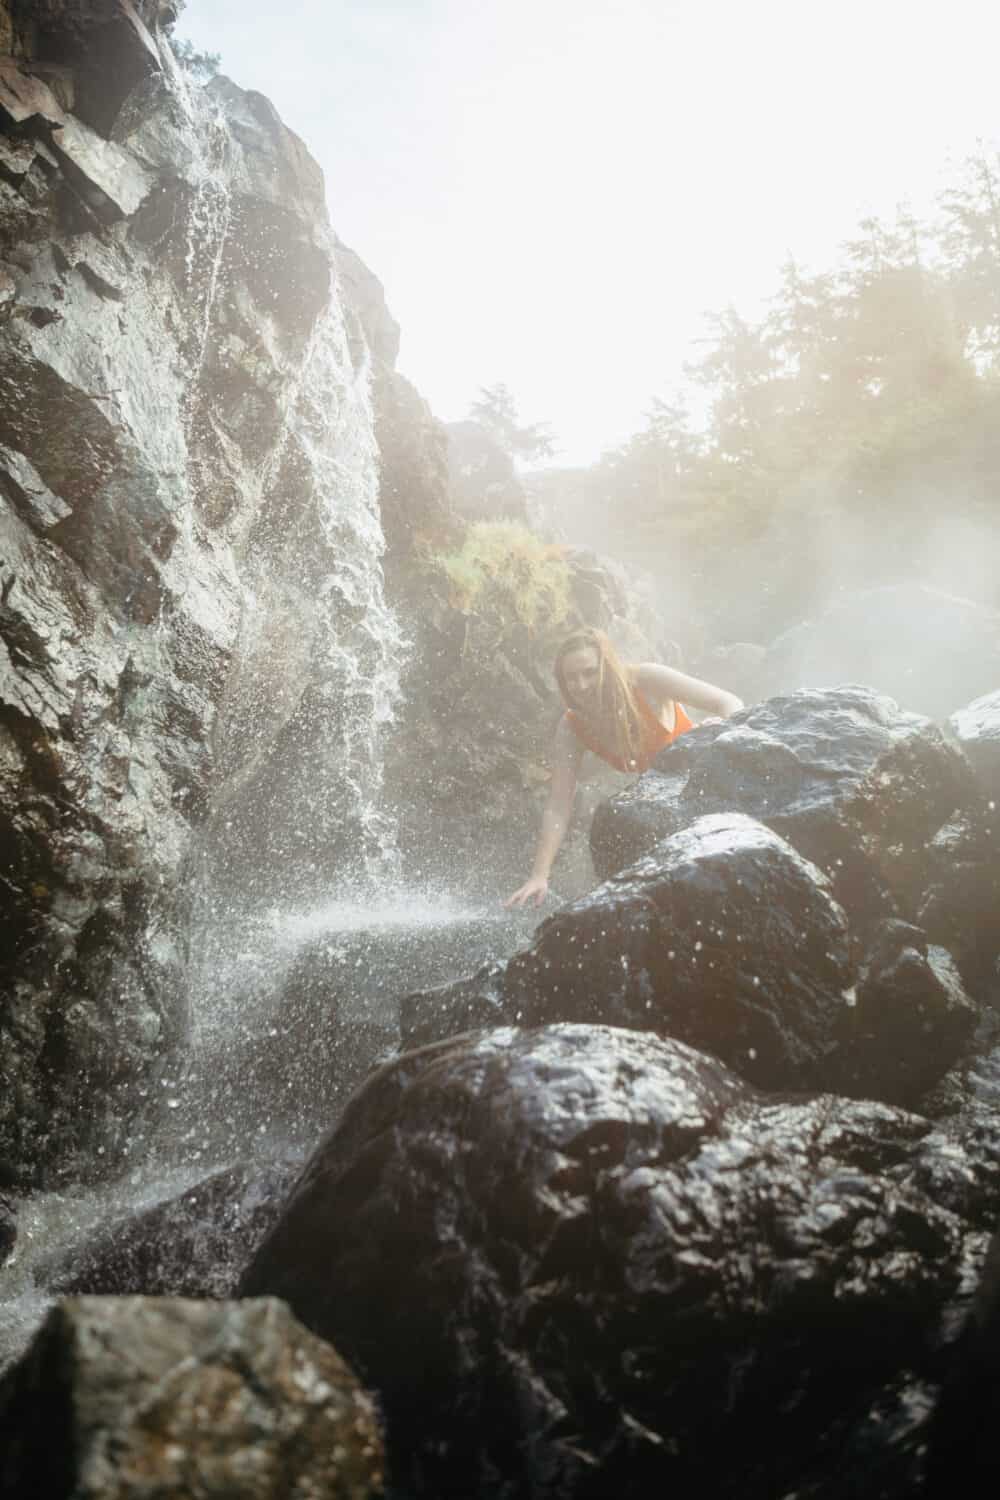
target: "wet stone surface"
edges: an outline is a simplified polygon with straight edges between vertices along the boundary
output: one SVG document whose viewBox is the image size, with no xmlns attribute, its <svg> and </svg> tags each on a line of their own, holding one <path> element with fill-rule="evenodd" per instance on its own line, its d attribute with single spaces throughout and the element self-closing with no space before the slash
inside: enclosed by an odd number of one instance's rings
<svg viewBox="0 0 1000 1500">
<path fill-rule="evenodd" d="M 219 1500 L 226 1495 L 255 1500 L 372 1500 L 381 1492 L 381 1441 L 372 1405 L 336 1351 L 301 1328 L 281 1304 L 270 1300 L 236 1303 L 129 1297 L 68 1299 L 53 1309 L 25 1357 L 0 1383 L 0 1492 L 12 1500 Z"/>
<path fill-rule="evenodd" d="M 738 813 L 706 816 L 660 842 L 649 855 L 544 922 L 531 948 L 462 982 L 405 997 L 401 1009 L 404 1045 L 415 1046 L 478 1026 L 592 1021 L 653 1031 L 710 1052 L 760 1088 L 823 1088 L 912 1106 L 960 1058 L 980 1015 L 946 952 L 928 942 L 922 930 L 894 920 L 884 922 L 864 945 L 853 936 L 828 878 L 765 825 Z"/>
<path fill-rule="evenodd" d="M 239 1277 L 262 1239 L 277 1219 L 284 1197 L 301 1170 L 301 1162 L 286 1162 L 267 1167 L 242 1164 L 216 1173 L 171 1199 L 105 1227 L 72 1252 L 35 1263 L 35 1281 L 52 1295 L 130 1295 L 225 1298 L 232 1295 Z"/>
<path fill-rule="evenodd" d="M 861 686 L 801 691 L 742 710 L 724 724 L 689 732 L 658 757 L 656 764 L 630 790 L 602 805 L 595 816 L 591 840 L 597 872 L 606 876 L 632 863 L 662 838 L 711 812 L 740 811 L 764 821 L 832 879 L 835 893 L 858 933 L 895 914 L 913 921 L 927 874 L 926 844 L 955 812 L 975 803 L 976 790 L 969 765 L 931 721 L 900 711 L 893 701 Z"/>
<path fill-rule="evenodd" d="M 607 1027 L 563 1025 L 529 1031 L 501 1030 L 427 1047 L 380 1071 L 354 1099 L 339 1128 L 319 1147 L 244 1280 L 243 1292 L 283 1296 L 309 1328 L 336 1341 L 384 1401 L 394 1473 L 408 1493 L 495 1497 L 644 1495 L 664 1486 L 680 1493 L 774 1497 L 817 1475 L 844 1432 L 859 1432 L 904 1372 L 932 1385 L 939 1379 L 942 1323 L 997 1203 L 995 1165 L 914 1115 L 868 1101 L 756 1094 L 720 1064 L 680 1044 Z M 899 1463 L 911 1466 L 914 1453 L 903 1443 Z"/>
</svg>

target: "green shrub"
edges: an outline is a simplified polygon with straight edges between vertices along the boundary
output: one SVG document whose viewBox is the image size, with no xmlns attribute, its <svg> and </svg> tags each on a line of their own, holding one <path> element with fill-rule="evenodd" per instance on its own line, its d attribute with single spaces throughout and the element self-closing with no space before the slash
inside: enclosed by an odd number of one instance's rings
<svg viewBox="0 0 1000 1500">
<path fill-rule="evenodd" d="M 546 542 L 525 526 L 513 521 L 478 522 L 469 527 L 459 550 L 433 556 L 433 563 L 447 581 L 450 604 L 465 614 L 493 613 L 519 622 L 535 633 L 564 624 L 571 610 L 570 571 L 560 547 Z"/>
</svg>

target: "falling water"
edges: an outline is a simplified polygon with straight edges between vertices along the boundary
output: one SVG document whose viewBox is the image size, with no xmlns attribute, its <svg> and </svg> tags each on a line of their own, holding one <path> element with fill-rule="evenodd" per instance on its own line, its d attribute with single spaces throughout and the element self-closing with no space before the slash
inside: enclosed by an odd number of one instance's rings
<svg viewBox="0 0 1000 1500">
<path fill-rule="evenodd" d="M 190 853 L 187 943 L 191 1028 L 186 1055 L 156 1082 L 163 1106 L 151 1134 L 132 1143 L 130 1175 L 105 1187 L 43 1194 L 21 1208 L 18 1256 L 5 1273 L 0 1366 L 23 1345 L 47 1301 L 32 1272 L 35 1262 L 81 1242 L 98 1226 L 181 1191 L 238 1155 L 257 1161 L 304 1148 L 332 1122 L 348 1088 L 398 1043 L 397 1003 L 401 994 L 454 976 L 511 950 L 528 927 L 444 889 L 410 886 L 396 847 L 394 820 L 383 801 L 383 744 L 394 723 L 408 646 L 384 590 L 370 361 L 347 331 L 335 272 L 327 305 L 301 348 L 284 346 L 279 428 L 230 521 L 213 543 L 231 557 L 224 569 L 232 600 L 193 599 L 194 618 L 227 609 L 239 622 L 234 653 L 213 736 L 217 779 L 212 807 Z M 190 447 L 208 401 L 208 379 L 227 296 L 227 258 L 233 230 L 233 146 L 223 111 L 175 70 L 171 81 L 190 150 L 186 274 L 194 337 L 187 341 L 188 380 L 179 419 Z M 196 546 L 198 524 L 191 507 L 177 519 L 185 540 Z M 202 587 L 196 578 L 177 580 L 177 594 Z M 212 480 L 191 470 L 192 490 Z"/>
</svg>

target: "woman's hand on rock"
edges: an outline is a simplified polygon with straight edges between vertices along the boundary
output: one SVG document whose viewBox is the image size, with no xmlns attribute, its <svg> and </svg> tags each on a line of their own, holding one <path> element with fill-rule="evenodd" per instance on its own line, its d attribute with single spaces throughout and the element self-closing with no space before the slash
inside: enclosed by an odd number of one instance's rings
<svg viewBox="0 0 1000 1500">
<path fill-rule="evenodd" d="M 537 907 L 543 903 L 548 893 L 549 883 L 547 877 L 531 876 L 504 904 L 504 908 L 509 909 L 531 904 Z"/>
</svg>

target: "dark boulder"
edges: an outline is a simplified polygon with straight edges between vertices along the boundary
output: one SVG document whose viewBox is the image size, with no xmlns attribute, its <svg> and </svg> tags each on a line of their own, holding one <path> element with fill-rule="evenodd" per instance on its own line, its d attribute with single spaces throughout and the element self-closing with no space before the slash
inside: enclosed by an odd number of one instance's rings
<svg viewBox="0 0 1000 1500">
<path fill-rule="evenodd" d="M 896 914 L 913 921 L 927 874 L 926 844 L 954 811 L 974 799 L 974 785 L 967 762 L 930 721 L 900 710 L 893 701 L 863 687 L 849 686 L 825 690 L 804 690 L 742 710 L 721 726 L 701 727 L 678 740 L 634 786 L 598 809 L 591 837 L 595 866 L 602 878 L 634 862 L 661 839 L 708 812 L 742 811 L 766 823 L 830 876 L 837 897 L 860 932 Z"/>
<path fill-rule="evenodd" d="M 268 1167 L 235 1166 L 216 1173 L 178 1195 L 110 1225 L 74 1251 L 35 1266 L 35 1280 L 53 1294 L 132 1295 L 224 1298 L 232 1295 L 240 1275 L 262 1239 L 276 1221 L 286 1194 L 300 1171 L 301 1162 L 287 1162 Z"/>
<path fill-rule="evenodd" d="M 846 922 L 824 875 L 763 824 L 738 814 L 705 817 L 662 842 L 650 855 L 546 921 L 533 947 L 509 962 L 505 986 L 510 1016 L 528 1026 L 558 1021 L 597 1022 L 655 1031 L 713 1053 L 759 1087 L 806 1087 L 820 1077 L 855 977 Z"/>
<path fill-rule="evenodd" d="M 650 854 L 544 922 L 531 948 L 466 980 L 403 998 L 400 1009 L 403 1043 L 418 1046 L 477 1026 L 596 1022 L 656 1032 L 712 1053 L 750 1082 L 764 1088 L 815 1087 L 911 1105 L 961 1057 L 979 1015 L 946 952 L 928 943 L 924 932 L 895 920 L 882 925 L 868 951 L 854 939 L 827 878 L 772 830 L 741 813 L 705 816 L 659 843 Z"/>
<path fill-rule="evenodd" d="M 300 1327 L 281 1304 L 268 1300 L 240 1304 L 130 1297 L 69 1299 L 53 1309 L 23 1359 L 0 1381 L 0 1493 L 8 1500 L 218 1500 L 225 1495 L 250 1500 L 372 1500 L 381 1493 L 382 1445 L 372 1405 L 336 1351 Z"/>
<path fill-rule="evenodd" d="M 815 619 L 792 627 L 772 642 L 764 665 L 770 693 L 786 693 L 797 688 L 861 682 L 896 699 L 904 708 L 941 720 L 965 703 L 995 687 L 1000 677 L 1000 611 L 923 584 L 908 582 L 845 593 Z"/>
<path fill-rule="evenodd" d="M 343 1349 L 382 1397 L 395 1476 L 408 1494 L 591 1500 L 668 1493 L 774 1499 L 810 1471 L 834 1422 L 860 1421 L 900 1370 L 919 1369 L 962 1272 L 966 1221 L 913 1181 L 929 1123 L 888 1106 L 837 1099 L 759 1095 L 716 1062 L 678 1043 L 604 1027 L 562 1025 L 536 1030 L 504 1029 L 410 1052 L 372 1078 L 316 1153 L 243 1281 L 245 1295 L 282 1295 L 305 1324 Z M 967 1190 L 971 1161 L 956 1144 L 937 1159 L 938 1185 L 955 1178 L 953 1197 Z"/>
<path fill-rule="evenodd" d="M 974 770 L 988 799 L 1000 804 L 1000 689 L 979 698 L 951 715 L 948 721 L 948 727 L 972 764 Z M 1000 665 L 996 674 L 1000 677 Z"/>
</svg>

